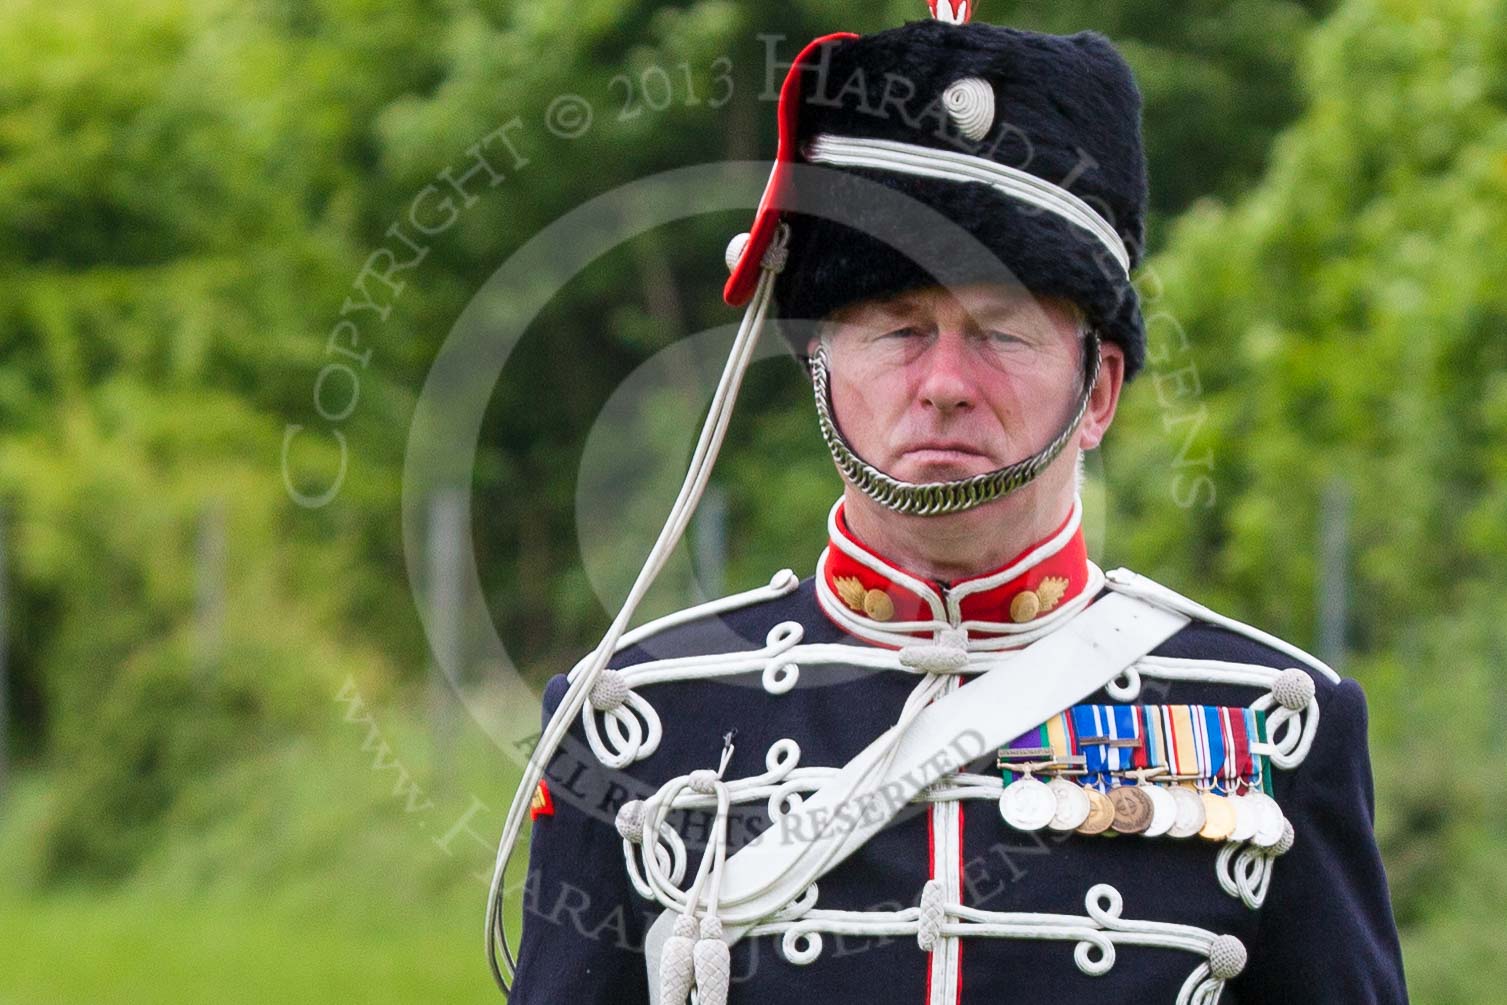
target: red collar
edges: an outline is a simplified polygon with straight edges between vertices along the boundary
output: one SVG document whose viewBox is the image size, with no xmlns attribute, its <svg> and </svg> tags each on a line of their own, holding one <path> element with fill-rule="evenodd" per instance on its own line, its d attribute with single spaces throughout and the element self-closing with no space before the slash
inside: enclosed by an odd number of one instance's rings
<svg viewBox="0 0 1507 1005">
<path fill-rule="evenodd" d="M 846 524 L 843 500 L 839 500 L 829 515 L 829 544 L 823 556 L 820 573 L 827 589 L 818 591 L 829 616 L 845 629 L 857 626 L 885 633 L 926 634 L 938 623 L 978 623 L 977 632 L 985 634 L 1014 634 L 1044 626 L 1076 606 L 1093 579 L 1081 526 L 1081 504 L 1076 498 L 1067 516 L 1050 535 L 1028 547 L 995 570 L 948 584 L 922 578 L 891 562 L 857 539 Z"/>
</svg>

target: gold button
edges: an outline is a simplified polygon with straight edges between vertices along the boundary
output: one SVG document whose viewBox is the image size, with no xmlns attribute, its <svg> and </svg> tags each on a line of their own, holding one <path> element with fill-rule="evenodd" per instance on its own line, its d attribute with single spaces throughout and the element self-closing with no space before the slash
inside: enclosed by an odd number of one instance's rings
<svg viewBox="0 0 1507 1005">
<path fill-rule="evenodd" d="M 863 604 L 866 614 L 874 620 L 887 621 L 894 617 L 894 604 L 886 592 L 876 589 L 870 589 L 864 595 Z"/>
<path fill-rule="evenodd" d="M 1041 605 L 1040 600 L 1035 591 L 1027 589 L 1013 597 L 1010 607 L 1010 614 L 1013 621 L 1019 623 L 1030 621 L 1038 614 Z"/>
</svg>

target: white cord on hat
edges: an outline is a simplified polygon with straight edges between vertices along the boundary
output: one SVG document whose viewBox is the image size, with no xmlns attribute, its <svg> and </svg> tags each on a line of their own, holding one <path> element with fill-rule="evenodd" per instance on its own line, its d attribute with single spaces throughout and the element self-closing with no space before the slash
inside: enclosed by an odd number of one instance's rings
<svg viewBox="0 0 1507 1005">
<path fill-rule="evenodd" d="M 802 150 L 808 162 L 844 167 L 872 168 L 952 181 L 985 183 L 1008 196 L 1050 212 L 1091 233 L 1107 249 L 1129 278 L 1131 257 L 1118 231 L 1085 201 L 1064 188 L 1028 172 L 986 158 L 945 149 L 891 140 L 819 133 Z"/>
</svg>

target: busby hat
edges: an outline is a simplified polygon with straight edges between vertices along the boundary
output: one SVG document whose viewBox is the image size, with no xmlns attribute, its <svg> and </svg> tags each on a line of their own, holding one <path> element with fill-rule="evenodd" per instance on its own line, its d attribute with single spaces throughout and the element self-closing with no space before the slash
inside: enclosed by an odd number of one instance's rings
<svg viewBox="0 0 1507 1005">
<path fill-rule="evenodd" d="M 933 0 L 934 17 L 866 36 L 839 33 L 814 40 L 793 60 L 780 95 L 778 157 L 748 240 L 731 249 L 725 300 L 736 307 L 749 300 L 760 262 L 778 222 L 789 224 L 787 259 L 772 292 L 784 333 L 798 355 L 804 355 L 806 323 L 856 301 L 938 283 L 978 281 L 1008 274 L 1037 296 L 1065 298 L 1079 306 L 1102 339 L 1118 343 L 1125 351 L 1127 379 L 1141 367 L 1145 351 L 1144 325 L 1130 274 L 1141 258 L 1148 184 L 1141 135 L 1141 98 L 1129 67 L 1105 37 L 1095 32 L 1056 36 L 966 20 L 941 0 Z M 894 200 L 872 199 L 875 183 L 928 208 L 975 240 L 969 254 L 956 254 L 957 229 L 925 226 L 895 241 Z M 802 163 L 832 169 L 821 181 L 821 203 L 842 202 L 841 214 L 809 213 L 811 192 L 802 201 Z"/>
</svg>

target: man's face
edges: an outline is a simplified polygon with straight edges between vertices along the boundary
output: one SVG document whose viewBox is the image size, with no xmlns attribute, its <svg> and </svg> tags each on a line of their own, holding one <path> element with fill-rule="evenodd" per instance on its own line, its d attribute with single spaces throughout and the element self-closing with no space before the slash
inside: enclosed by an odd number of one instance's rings
<svg viewBox="0 0 1507 1005">
<path fill-rule="evenodd" d="M 991 282 L 947 288 L 936 286 L 850 305 L 826 318 L 831 394 L 837 425 L 860 456 L 894 478 L 910 482 L 935 482 L 971 476 L 1009 465 L 1042 449 L 1067 421 L 1081 387 L 1082 339 L 1074 308 L 1065 302 L 1038 298 L 1020 288 Z"/>
</svg>

